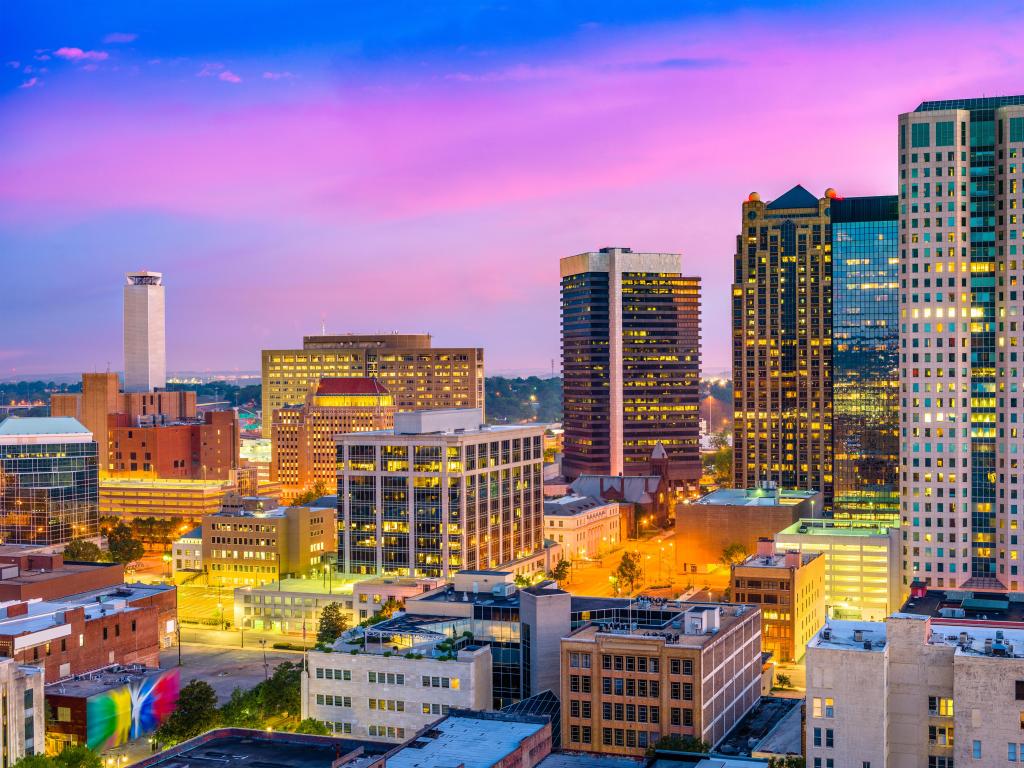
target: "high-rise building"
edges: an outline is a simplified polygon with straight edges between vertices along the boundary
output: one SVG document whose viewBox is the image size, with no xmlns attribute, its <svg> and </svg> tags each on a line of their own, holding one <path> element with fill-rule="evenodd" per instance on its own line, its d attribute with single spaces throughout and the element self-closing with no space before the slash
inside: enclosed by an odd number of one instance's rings
<svg viewBox="0 0 1024 768">
<path fill-rule="evenodd" d="M 0 423 L 0 538 L 5 543 L 52 545 L 66 543 L 76 538 L 94 537 L 98 535 L 98 468 L 97 445 L 89 431 L 75 419 L 65 417 L 9 418 Z"/>
<path fill-rule="evenodd" d="M 832 284 L 830 206 L 836 193 L 831 189 L 819 200 L 799 184 L 767 204 L 754 192 L 743 205 L 742 233 L 737 238 L 733 295 L 734 479 L 735 488 L 756 488 L 763 479 L 776 482 L 780 487 L 823 491 L 825 508 L 831 508 L 833 495 L 832 392 Z"/>
<path fill-rule="evenodd" d="M 484 408 L 484 375 L 483 352 L 481 348 L 436 348 L 431 346 L 431 336 L 427 334 L 391 334 L 304 336 L 302 349 L 262 350 L 262 389 L 263 437 L 272 437 L 272 413 L 283 406 L 302 404 L 321 378 L 376 377 L 391 394 L 399 410 L 458 408 Z"/>
<path fill-rule="evenodd" d="M 127 273 L 124 289 L 124 346 L 125 390 L 129 392 L 150 392 L 166 385 L 165 311 L 164 287 L 162 281 L 162 274 L 158 272 L 142 271 Z"/>
<path fill-rule="evenodd" d="M 659 443 L 667 454 L 669 483 L 695 491 L 701 470 L 699 456 L 700 278 L 682 276 L 680 254 L 662 253 L 635 253 L 627 248 L 605 248 L 560 260 L 564 398 L 564 445 L 563 472 L 569 479 L 582 475 L 651 475 L 652 456 Z"/>
<path fill-rule="evenodd" d="M 899 117 L 900 227 L 900 509 L 904 531 L 904 579 L 942 588 L 1024 589 L 1024 538 L 1020 532 L 1024 501 L 1019 499 L 1024 449 L 1024 424 L 1019 425 L 1024 383 L 1024 360 L 1019 349 L 1024 321 L 1024 246 L 1019 245 L 1024 211 L 1024 95 L 926 102 Z"/>
<path fill-rule="evenodd" d="M 393 428 L 396 409 L 393 397 L 377 379 L 362 377 L 344 378 L 321 378 L 315 391 L 309 394 L 302 405 L 284 407 L 274 412 L 272 427 L 272 457 L 270 481 L 280 483 L 285 494 L 300 492 L 318 482 L 323 485 L 325 495 L 337 493 L 337 462 L 335 437 L 341 434 Z"/>
<path fill-rule="evenodd" d="M 458 571 L 496 567 L 539 552 L 543 545 L 543 425 L 487 426 L 478 408 L 396 413 L 393 430 L 340 435 L 337 439 L 339 524 L 341 532 L 340 564 L 347 573 L 423 577 L 448 577 Z"/>
<path fill-rule="evenodd" d="M 838 518 L 872 519 L 899 524 L 898 497 L 898 334 L 899 290 L 898 201 L 896 195 L 835 199 L 831 201 L 833 292 L 833 382 L 834 514 Z"/>
</svg>

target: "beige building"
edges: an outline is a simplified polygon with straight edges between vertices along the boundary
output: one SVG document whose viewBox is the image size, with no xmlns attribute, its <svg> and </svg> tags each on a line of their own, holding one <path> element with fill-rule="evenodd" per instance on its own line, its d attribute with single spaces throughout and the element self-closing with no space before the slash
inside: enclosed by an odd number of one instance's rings
<svg viewBox="0 0 1024 768">
<path fill-rule="evenodd" d="M 774 660 L 783 663 L 797 662 L 802 658 L 807 643 L 825 623 L 825 557 L 819 553 L 801 553 L 797 551 L 776 551 L 774 543 L 770 540 L 759 541 L 757 553 L 732 566 L 731 579 L 732 601 L 760 606 L 762 613 L 762 650 L 771 653 Z"/>
<path fill-rule="evenodd" d="M 663 735 L 693 736 L 715 746 L 760 698 L 761 658 L 761 618 L 757 607 L 739 605 L 672 603 L 657 606 L 637 604 L 626 622 L 590 622 L 561 639 L 561 699 L 562 747 L 567 750 L 641 756 Z"/>
<path fill-rule="evenodd" d="M 315 392 L 308 394 L 303 405 L 285 407 L 274 411 L 272 427 L 272 457 L 270 481 L 280 483 L 284 495 L 299 493 L 319 482 L 323 485 L 325 494 L 335 494 L 337 487 L 337 451 L 335 437 L 342 434 L 389 429 L 393 428 L 396 409 L 393 396 L 374 378 L 350 378 L 321 378 Z"/>
<path fill-rule="evenodd" d="M 985 622 L 899 613 L 882 623 L 832 621 L 809 644 L 806 657 L 807 687 L 806 755 L 808 768 L 852 766 L 878 768 L 943 768 L 1015 764 L 1020 761 L 1024 712 L 1024 625 L 1019 622 Z"/>
<path fill-rule="evenodd" d="M 236 490 L 235 484 L 229 481 L 141 479 L 135 478 L 116 478 L 106 477 L 99 481 L 99 516 L 114 516 L 124 519 L 152 517 L 180 522 L 179 531 L 184 533 L 200 523 L 204 516 L 218 511 L 226 494 Z"/>
<path fill-rule="evenodd" d="M 450 709 L 489 710 L 492 702 L 492 660 L 490 647 L 474 645 L 463 637 L 461 647 L 453 653 L 438 646 L 441 641 L 422 643 L 405 652 L 392 654 L 390 647 L 371 643 L 354 653 L 340 641 L 335 652 L 310 651 L 308 655 L 309 675 L 302 675 L 302 719 L 311 718 L 324 722 L 335 734 L 384 741 L 403 742 L 448 714 Z"/>
<path fill-rule="evenodd" d="M 340 377 L 376 377 L 394 397 L 396 406 L 401 410 L 456 408 L 484 408 L 484 371 L 482 348 L 434 348 L 429 334 L 392 334 L 360 335 L 304 336 L 302 349 L 266 350 L 262 351 L 262 411 L 266 416 L 287 405 L 302 404 L 321 378 Z M 271 437 L 271 419 L 264 418 L 263 436 Z"/>
<path fill-rule="evenodd" d="M 900 531 L 881 522 L 850 520 L 802 519 L 774 535 L 777 549 L 823 554 L 825 561 L 825 601 L 827 614 L 832 618 L 881 621 L 899 609 L 907 592 L 902 586 L 900 574 Z"/>
<path fill-rule="evenodd" d="M 561 558 L 569 561 L 599 558 L 606 552 L 621 545 L 623 538 L 622 513 L 618 502 L 606 502 L 600 499 L 572 494 L 544 502 L 544 538 L 558 543 L 561 547 Z"/>
<path fill-rule="evenodd" d="M 336 509 L 306 506 L 287 507 L 255 512 L 243 509 L 241 497 L 234 495 L 227 498 L 221 511 L 202 517 L 202 560 L 210 585 L 259 585 L 278 580 L 285 575 L 303 576 L 320 567 L 326 553 L 337 551 Z"/>
<path fill-rule="evenodd" d="M 4 694 L 0 698 L 0 714 L 2 725 L 3 751 L 0 755 L 0 767 L 9 768 L 26 756 L 45 754 L 45 737 L 44 668 L 34 666 L 25 666 L 10 658 L 0 658 L 0 690 Z"/>
</svg>

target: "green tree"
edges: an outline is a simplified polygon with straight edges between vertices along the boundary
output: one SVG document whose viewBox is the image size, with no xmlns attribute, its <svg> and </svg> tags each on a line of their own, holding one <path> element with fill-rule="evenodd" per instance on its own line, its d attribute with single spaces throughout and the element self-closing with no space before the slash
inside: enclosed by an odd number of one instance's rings
<svg viewBox="0 0 1024 768">
<path fill-rule="evenodd" d="M 563 581 L 567 580 L 569 576 L 571 567 L 571 563 L 564 559 L 560 559 L 549 573 L 549 577 L 554 580 L 560 585 Z"/>
<path fill-rule="evenodd" d="M 392 596 L 390 596 L 382 603 L 379 614 L 385 618 L 391 618 L 395 612 L 402 609 L 402 604 Z"/>
<path fill-rule="evenodd" d="M 639 553 L 629 552 L 628 551 L 623 553 L 621 560 L 615 572 L 619 585 L 628 585 L 628 591 L 632 592 L 636 587 L 637 582 L 641 580 L 641 558 Z"/>
<path fill-rule="evenodd" d="M 731 486 L 732 481 L 733 448 L 727 445 L 723 445 L 716 450 L 712 457 L 712 461 L 715 475 L 715 482 L 720 486 Z"/>
<path fill-rule="evenodd" d="M 295 730 L 295 733 L 319 735 L 331 735 L 331 731 L 327 727 L 322 721 L 311 718 L 306 718 L 299 723 Z"/>
<path fill-rule="evenodd" d="M 14 764 L 13 768 L 56 768 L 55 758 L 50 757 L 40 754 L 24 756 Z"/>
<path fill-rule="evenodd" d="M 749 555 L 744 545 L 738 543 L 734 543 L 723 548 L 720 561 L 723 565 L 730 566 L 742 562 Z"/>
<path fill-rule="evenodd" d="M 530 578 L 522 574 L 517 574 L 514 579 L 515 585 L 520 588 L 525 588 L 531 585 Z"/>
<path fill-rule="evenodd" d="M 219 721 L 216 693 L 209 684 L 201 680 L 193 680 L 181 689 L 176 709 L 156 731 L 156 739 L 165 744 L 172 745 L 199 735 L 217 726 Z"/>
<path fill-rule="evenodd" d="M 332 602 L 323 608 L 320 615 L 317 633 L 317 644 L 331 644 L 349 628 L 349 617 L 343 610 L 340 603 Z"/>
<path fill-rule="evenodd" d="M 661 738 L 654 744 L 653 750 L 663 750 L 679 752 L 701 753 L 705 754 L 710 752 L 710 745 L 696 737 L 688 735 L 669 735 Z"/>
<path fill-rule="evenodd" d="M 144 545 L 133 536 L 132 529 L 123 523 L 119 523 L 108 533 L 108 547 L 111 557 L 114 562 L 125 564 L 140 560 L 144 555 Z"/>
<path fill-rule="evenodd" d="M 302 663 L 283 662 L 277 666 L 267 682 L 261 684 L 261 700 L 265 717 L 298 717 L 301 710 L 301 681 Z"/>
<path fill-rule="evenodd" d="M 775 677 L 776 686 L 781 689 L 787 689 L 792 687 L 792 683 L 791 679 L 788 675 L 784 674 L 777 674 Z"/>
<path fill-rule="evenodd" d="M 64 560 L 68 561 L 91 562 L 98 562 L 101 558 L 103 554 L 101 548 L 92 541 L 81 539 L 76 539 L 68 543 L 63 552 Z"/>
<path fill-rule="evenodd" d="M 327 495 L 327 488 L 325 483 L 321 480 L 317 480 L 311 487 L 292 498 L 291 503 L 294 507 L 310 503 L 323 496 Z"/>
<path fill-rule="evenodd" d="M 259 689 L 262 683 L 255 688 L 247 691 L 240 688 L 234 689 L 228 702 L 220 708 L 220 725 L 227 727 L 253 728 L 258 729 L 262 727 L 264 716 L 262 702 Z"/>
<path fill-rule="evenodd" d="M 74 745 L 66 748 L 58 755 L 54 758 L 55 768 L 100 768 L 101 764 L 101 757 L 84 745 Z"/>
<path fill-rule="evenodd" d="M 806 768 L 806 758 L 796 755 L 788 755 L 784 757 L 774 757 L 769 759 L 768 768 Z"/>
</svg>

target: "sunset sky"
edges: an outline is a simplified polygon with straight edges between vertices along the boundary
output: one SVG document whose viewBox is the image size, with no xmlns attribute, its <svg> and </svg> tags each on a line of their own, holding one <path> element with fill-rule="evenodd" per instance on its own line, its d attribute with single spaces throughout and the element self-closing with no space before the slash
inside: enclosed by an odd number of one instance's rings
<svg viewBox="0 0 1024 768">
<path fill-rule="evenodd" d="M 438 344 L 484 346 L 488 372 L 546 370 L 559 355 L 558 259 L 607 245 L 683 253 L 684 271 L 703 277 L 704 370 L 729 369 L 729 289 L 741 201 L 753 190 L 770 200 L 799 182 L 818 195 L 829 185 L 846 195 L 896 193 L 896 116 L 926 99 L 1021 93 L 1023 6 L 1018 3 L 926 3 L 525 2 L 107 2 L 6 1 L 0 7 L 0 377 L 121 367 L 121 288 L 124 272 L 144 268 L 165 273 L 169 370 L 258 370 L 260 348 L 296 345 L 324 321 L 329 332 L 430 331 Z"/>
</svg>

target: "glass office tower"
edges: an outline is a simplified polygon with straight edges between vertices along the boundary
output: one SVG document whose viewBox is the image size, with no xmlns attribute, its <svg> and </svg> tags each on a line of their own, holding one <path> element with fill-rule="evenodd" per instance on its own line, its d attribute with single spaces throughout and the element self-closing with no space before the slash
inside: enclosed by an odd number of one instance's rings
<svg viewBox="0 0 1024 768">
<path fill-rule="evenodd" d="M 898 199 L 894 195 L 835 199 L 831 202 L 833 289 L 833 391 L 834 517 L 839 518 L 868 519 L 898 525 L 898 334 L 899 292 Z"/>
<path fill-rule="evenodd" d="M 49 545 L 67 543 L 73 539 L 98 536 L 98 466 L 97 445 L 90 432 L 75 419 L 66 417 L 34 418 L 9 417 L 0 424 L 0 537 L 3 543 Z"/>
<path fill-rule="evenodd" d="M 1016 592 L 1024 588 L 1021 465 L 1024 454 L 1021 414 L 1024 365 L 1021 354 L 1024 265 L 1021 217 L 1024 199 L 1024 95 L 926 102 L 899 117 L 898 149 L 900 181 L 900 509 L 905 541 L 904 580 L 939 588 L 1002 589 Z"/>
</svg>

